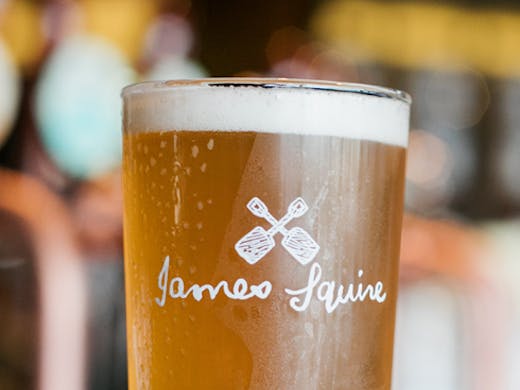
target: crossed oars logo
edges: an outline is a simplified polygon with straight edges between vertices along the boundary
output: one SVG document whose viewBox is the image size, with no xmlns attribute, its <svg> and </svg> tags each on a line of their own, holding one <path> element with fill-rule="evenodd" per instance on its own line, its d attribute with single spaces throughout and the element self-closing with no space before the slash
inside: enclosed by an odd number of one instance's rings
<svg viewBox="0 0 520 390">
<path fill-rule="evenodd" d="M 303 215 L 308 211 L 308 207 L 304 200 L 300 197 L 294 200 L 289 206 L 286 213 L 280 220 L 276 220 L 270 213 L 266 205 L 259 198 L 255 197 L 248 202 L 247 207 L 255 216 L 262 218 L 269 222 L 272 226 L 267 231 L 262 227 L 258 226 L 254 228 L 241 238 L 235 245 L 235 249 L 240 256 L 250 264 L 255 264 L 274 248 L 276 244 L 273 237 L 278 233 L 281 233 L 283 237 L 281 244 L 293 258 L 303 265 L 305 265 L 314 259 L 320 248 L 319 246 L 306 231 L 298 227 L 294 227 L 289 230 L 285 227 L 290 221 Z"/>
</svg>

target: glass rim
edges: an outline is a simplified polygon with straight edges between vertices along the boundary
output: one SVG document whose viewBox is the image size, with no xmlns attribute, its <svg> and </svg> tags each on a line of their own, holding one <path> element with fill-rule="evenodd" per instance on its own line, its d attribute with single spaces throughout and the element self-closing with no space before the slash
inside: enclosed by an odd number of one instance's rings
<svg viewBox="0 0 520 390">
<path fill-rule="evenodd" d="M 325 91 L 366 95 L 400 101 L 410 105 L 412 102 L 411 96 L 406 92 L 396 89 L 374 85 L 358 83 L 332 81 L 326 80 L 300 79 L 293 78 L 231 77 L 217 77 L 213 78 L 184 79 L 172 80 L 147 81 L 131 84 L 123 88 L 121 94 L 122 98 L 136 94 L 145 94 L 187 88 L 230 87 L 258 87 L 271 89 L 280 88 Z"/>
</svg>

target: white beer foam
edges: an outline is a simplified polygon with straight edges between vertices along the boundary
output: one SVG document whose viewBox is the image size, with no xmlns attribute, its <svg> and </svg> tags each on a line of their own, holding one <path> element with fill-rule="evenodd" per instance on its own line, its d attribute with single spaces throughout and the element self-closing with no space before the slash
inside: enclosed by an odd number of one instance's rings
<svg viewBox="0 0 520 390">
<path fill-rule="evenodd" d="M 399 99 L 358 92 L 348 92 L 322 89 L 249 86 L 233 86 L 225 85 L 202 86 L 185 85 L 169 88 L 159 88 L 134 92 L 132 87 L 122 95 L 125 101 L 124 117 L 126 130 L 130 132 L 179 130 L 204 131 L 256 131 L 254 132 L 331 136 L 374 141 L 403 147 L 407 147 L 409 122 L 409 103 Z"/>
</svg>

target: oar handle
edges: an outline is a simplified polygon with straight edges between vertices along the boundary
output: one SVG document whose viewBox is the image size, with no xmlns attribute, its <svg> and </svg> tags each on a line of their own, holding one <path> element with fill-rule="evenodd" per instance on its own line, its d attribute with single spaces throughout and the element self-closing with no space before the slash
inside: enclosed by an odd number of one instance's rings
<svg viewBox="0 0 520 390">
<path fill-rule="evenodd" d="M 248 202 L 247 207 L 254 215 L 258 217 L 265 218 L 266 214 L 267 212 L 268 214 L 268 209 L 266 205 L 258 198 L 254 197 Z"/>
<path fill-rule="evenodd" d="M 248 202 L 247 207 L 255 216 L 263 218 L 269 222 L 273 226 L 279 223 L 270 213 L 266 205 L 259 198 L 255 197 Z"/>
<path fill-rule="evenodd" d="M 297 218 L 301 216 L 307 212 L 308 211 L 308 207 L 305 201 L 301 197 L 297 197 L 293 202 L 292 201 L 288 208 L 288 212 L 294 217 L 292 218 Z"/>
<path fill-rule="evenodd" d="M 248 202 L 247 207 L 255 216 L 266 219 L 272 226 L 267 232 L 269 235 L 273 235 L 280 231 L 284 235 L 288 234 L 285 225 L 293 219 L 302 216 L 308 209 L 308 207 L 304 200 L 300 197 L 296 198 L 288 207 L 286 215 L 278 221 L 271 215 L 267 207 L 263 201 L 256 197 L 254 197 Z"/>
</svg>

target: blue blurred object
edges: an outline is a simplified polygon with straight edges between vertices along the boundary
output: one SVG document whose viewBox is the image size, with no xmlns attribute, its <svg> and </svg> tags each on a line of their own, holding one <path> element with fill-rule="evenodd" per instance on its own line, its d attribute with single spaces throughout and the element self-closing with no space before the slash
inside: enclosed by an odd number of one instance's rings
<svg viewBox="0 0 520 390">
<path fill-rule="evenodd" d="M 160 59 L 152 68 L 145 77 L 146 80 L 162 80 L 183 79 L 200 78 L 207 77 L 208 75 L 203 67 L 198 63 L 187 58 L 171 55 Z"/>
<path fill-rule="evenodd" d="M 117 50 L 104 41 L 88 36 L 77 36 L 65 40 L 57 47 L 44 67 L 36 92 L 36 119 L 43 142 L 49 154 L 62 170 L 74 177 L 83 178 L 94 177 L 111 170 L 119 165 L 121 156 L 121 104 L 119 95 L 121 88 L 135 80 L 135 74 Z"/>
</svg>

